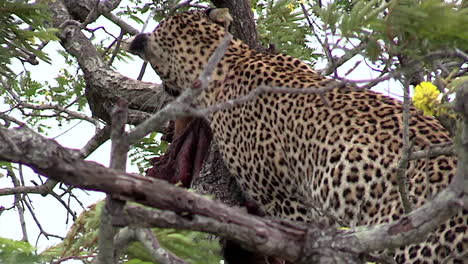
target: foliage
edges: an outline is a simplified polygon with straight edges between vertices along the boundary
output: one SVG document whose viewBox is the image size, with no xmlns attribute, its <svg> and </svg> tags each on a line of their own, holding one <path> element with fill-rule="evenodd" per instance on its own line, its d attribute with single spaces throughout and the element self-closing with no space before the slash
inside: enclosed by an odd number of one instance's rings
<svg viewBox="0 0 468 264">
<path fill-rule="evenodd" d="M 44 263 L 41 256 L 35 255 L 35 248 L 31 246 L 28 242 L 21 241 L 17 241 L 0 237 L 0 263 L 4 263 L 27 264 L 35 264 Z"/>
<path fill-rule="evenodd" d="M 375 0 L 368 1 L 356 0 L 350 10 L 336 3 L 332 3 L 322 9 L 314 7 L 316 13 L 333 34 L 340 34 L 349 40 L 355 39 L 366 40 L 370 42 L 367 48 L 367 56 L 373 61 L 380 59 L 384 60 L 391 56 L 403 56 L 418 59 L 422 59 L 431 52 L 456 47 L 462 50 L 468 50 L 468 32 L 466 28 L 468 21 L 468 9 L 462 8 L 459 4 L 438 0 L 395 0 L 391 1 Z"/>
<path fill-rule="evenodd" d="M 89 207 L 89 208 L 79 215 L 72 227 L 63 241 L 63 242 L 48 249 L 40 254 L 50 259 L 60 259 L 70 257 L 84 257 L 85 259 L 89 256 L 93 256 L 96 254 L 96 250 L 98 237 L 98 231 L 100 220 L 100 215 L 104 202 L 100 202 Z"/>
<path fill-rule="evenodd" d="M 23 122 L 42 133 L 46 133 L 51 128 L 50 117 L 55 118 L 59 126 L 64 122 L 69 122 L 71 118 L 52 110 L 42 110 L 43 105 L 53 105 L 83 111 L 87 104 L 84 94 L 85 83 L 83 77 L 69 68 L 63 68 L 58 76 L 51 76 L 52 81 L 38 82 L 31 77 L 31 72 L 27 70 L 17 74 L 10 68 L 11 58 L 16 58 L 24 62 L 28 62 L 33 65 L 37 63 L 36 57 L 46 62 L 51 62 L 48 56 L 41 49 L 43 43 L 58 40 L 55 34 L 57 30 L 49 26 L 50 15 L 46 4 L 31 4 L 26 1 L 13 1 L 0 0 L 0 78 L 5 89 L 0 89 L 0 96 L 7 91 L 11 96 L 2 96 L 2 106 L 9 106 L 9 110 L 4 111 L 5 114 L 21 114 Z M 64 55 L 68 66 L 76 65 L 75 60 L 69 59 L 69 55 L 62 51 L 60 54 Z M 27 107 L 21 106 L 21 111 L 17 111 L 19 106 L 16 98 L 20 98 L 22 102 L 27 103 Z"/>
<path fill-rule="evenodd" d="M 460 1 L 426 0 L 393 0 L 389 1 L 379 0 L 358 0 L 349 5 L 342 5 L 338 1 L 330 3 L 325 8 L 311 7 L 316 15 L 324 24 L 325 34 L 336 36 L 341 40 L 340 47 L 353 46 L 357 43 L 365 43 L 365 50 L 360 54 L 376 65 L 382 65 L 388 70 L 392 71 L 396 70 L 401 72 L 405 78 L 411 78 L 415 71 L 426 75 L 430 79 L 437 79 L 444 84 L 440 89 L 445 95 L 439 96 L 439 91 L 432 84 L 424 82 L 415 88 L 415 93 L 413 99 L 415 106 L 421 109 L 428 115 L 453 115 L 447 107 L 441 103 L 441 96 L 443 104 L 451 101 L 454 97 L 448 95 L 455 90 L 445 88 L 453 82 L 457 82 L 461 78 L 456 74 L 463 66 L 463 60 L 459 58 L 457 63 L 449 69 L 444 68 L 447 73 L 443 76 L 435 71 L 445 60 L 453 62 L 458 60 L 456 59 L 433 54 L 443 54 L 456 49 L 464 51 L 468 50 L 468 32 L 465 27 L 468 23 L 468 8 Z"/>
<path fill-rule="evenodd" d="M 28 4 L 27 1 L 16 1 L 0 0 L 0 77 L 7 76 L 11 77 L 13 73 L 9 67 L 11 58 L 18 58 L 22 60 L 33 60 L 37 57 L 49 63 L 50 61 L 47 55 L 37 48 L 40 44 L 38 43 L 44 41 L 56 40 L 55 29 L 45 26 L 49 18 L 49 14 L 45 5 L 35 4 Z"/>
<path fill-rule="evenodd" d="M 305 61 L 311 62 L 315 61 L 318 56 L 311 47 L 307 45 L 307 37 L 310 32 L 310 29 L 304 21 L 304 15 L 298 6 L 299 2 L 292 0 L 280 0 L 278 1 L 268 1 L 264 2 L 258 1 L 254 1 L 255 11 L 258 15 L 257 24 L 257 29 L 260 37 L 260 41 L 266 46 L 270 44 L 274 44 L 275 48 L 278 52 L 287 54 Z"/>
<path fill-rule="evenodd" d="M 148 12 L 152 12 L 151 15 L 152 19 L 158 22 L 162 20 L 168 16 L 171 12 L 171 8 L 176 6 L 181 2 L 178 0 L 172 0 L 152 1 L 150 4 L 148 1 L 136 0 L 132 0 L 128 1 L 133 5 L 127 5 L 121 8 L 117 14 L 121 16 L 125 16 L 139 24 L 145 24 L 141 17 L 148 14 Z M 193 5 L 208 5 L 211 3 L 208 1 L 198 0 L 190 2 Z M 187 11 L 190 8 L 186 5 L 182 7 L 177 9 L 177 12 Z M 157 10 L 157 12 L 154 11 Z"/>
<path fill-rule="evenodd" d="M 204 233 L 192 231 L 169 229 L 155 229 L 153 231 L 161 245 L 166 249 L 192 264 L 216 264 L 220 263 L 221 258 L 219 254 L 221 250 L 219 243 L 215 240 L 210 239 L 209 235 Z M 146 249 L 139 243 L 135 242 L 128 248 L 126 253 L 130 259 L 138 259 L 144 261 L 153 261 Z"/>
<path fill-rule="evenodd" d="M 102 201 L 91 206 L 78 217 L 63 242 L 44 251 L 41 255 L 50 259 L 62 259 L 68 257 L 87 258 L 96 254 L 97 250 L 98 232 L 100 220 L 100 215 L 104 202 Z M 173 253 L 193 264 L 202 264 L 219 263 L 220 259 L 219 253 L 220 251 L 219 242 L 209 239 L 207 234 L 191 231 L 168 229 L 159 229 L 155 228 L 153 231 L 161 245 Z M 134 242 L 126 249 L 124 259 L 128 260 L 128 263 L 155 263 L 151 256 L 143 246 L 139 242 Z M 150 211 L 155 209 L 147 208 Z"/>
<path fill-rule="evenodd" d="M 165 153 L 168 147 L 168 142 L 164 141 L 157 138 L 161 135 L 159 133 L 153 132 L 144 138 L 139 142 L 131 147 L 129 153 L 129 157 L 132 163 L 138 167 L 140 173 L 144 173 L 147 169 L 151 167 L 151 158 L 155 157 L 160 156 Z"/>
<path fill-rule="evenodd" d="M 31 72 L 26 71 L 21 74 L 15 79 L 10 78 L 5 81 L 10 90 L 30 106 L 34 105 L 38 107 L 28 107 L 20 112 L 24 115 L 24 122 L 30 126 L 35 128 L 42 133 L 46 133 L 50 128 L 50 118 L 55 118 L 59 126 L 64 122 L 68 122 L 71 120 L 64 114 L 60 114 L 52 110 L 43 110 L 40 106 L 49 105 L 53 105 L 65 108 L 71 107 L 78 111 L 84 111 L 87 104 L 86 98 L 84 97 L 85 81 L 82 75 L 72 73 L 64 67 L 56 78 L 52 77 L 53 81 L 47 81 L 43 83 L 34 80 L 31 76 Z M 8 105 L 12 111 L 17 109 L 17 101 L 11 97 L 5 96 L 2 103 Z"/>
</svg>

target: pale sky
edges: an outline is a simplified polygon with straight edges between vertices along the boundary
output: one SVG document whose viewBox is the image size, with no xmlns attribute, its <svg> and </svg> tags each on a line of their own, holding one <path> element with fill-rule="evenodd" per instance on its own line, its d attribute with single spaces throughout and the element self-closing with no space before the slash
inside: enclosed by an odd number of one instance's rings
<svg viewBox="0 0 468 264">
<path fill-rule="evenodd" d="M 43 197 L 37 194 L 30 194 L 36 215 L 45 232 L 61 236 L 65 236 L 72 224 L 71 218 L 66 224 L 66 209 L 53 197 Z M 54 127 L 47 136 L 56 140 L 65 147 L 79 149 L 83 147 L 94 134 L 94 126 L 85 121 L 81 122 L 74 121 L 69 124 L 64 123 L 62 127 L 58 127 L 56 122 L 51 122 L 50 126 Z M 57 76 L 61 68 L 66 67 L 64 60 L 57 52 L 57 50 L 64 50 L 58 42 L 48 43 L 44 50 L 51 58 L 53 64 L 48 64 L 42 61 L 36 66 L 26 65 L 27 69 L 31 71 L 32 79 L 41 82 L 48 81 L 53 83 L 53 78 Z M 22 233 L 20 229 L 18 211 L 10 210 L 2 213 L 0 217 L 0 236 L 18 240 L 22 239 Z M 135 60 L 127 62 L 135 66 L 130 67 L 122 62 L 115 62 L 114 65 L 120 73 L 131 78 L 137 78 L 143 61 L 134 55 Z M 87 158 L 106 166 L 109 166 L 110 141 L 108 141 Z M 86 207 L 106 197 L 103 193 L 95 192 L 84 192 L 78 189 L 74 192 Z M 27 233 L 31 244 L 35 245 L 39 230 L 30 214 L 26 212 Z M 105 24 L 106 30 L 117 36 L 119 35 L 119 28 L 101 17 L 96 23 L 90 25 L 91 29 Z M 52 237 L 49 241 L 42 235 L 37 244 L 39 252 L 61 241 Z M 151 67 L 147 67 L 143 80 L 159 83 L 159 79 Z M 31 185 L 30 180 L 39 182 L 34 172 L 26 166 L 23 166 L 25 178 L 25 182 Z M 0 196 L 0 205 L 9 208 L 13 204 L 14 196 Z M 12 186 L 11 178 L 0 177 L 0 188 Z M 18 73 L 23 71 L 23 65 L 18 61 L 13 59 L 13 69 Z M 83 210 L 75 201 L 70 207 L 79 214 Z M 138 172 L 137 168 L 129 163 L 127 167 L 129 172 Z M 95 35 L 99 38 L 104 37 L 103 31 L 97 31 Z M 146 29 L 150 31 L 156 26 L 153 21 Z M 136 28 L 142 28 L 131 21 L 126 21 Z M 77 124 L 79 123 L 76 127 L 62 135 L 61 134 Z M 7 107 L 0 105 L 0 111 Z M 44 181 L 47 179 L 42 177 Z"/>
</svg>

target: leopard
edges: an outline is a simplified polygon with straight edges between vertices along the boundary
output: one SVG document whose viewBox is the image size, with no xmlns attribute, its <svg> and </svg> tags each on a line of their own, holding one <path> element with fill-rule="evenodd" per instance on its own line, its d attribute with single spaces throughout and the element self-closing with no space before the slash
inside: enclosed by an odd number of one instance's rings
<svg viewBox="0 0 468 264">
<path fill-rule="evenodd" d="M 270 53 L 254 50 L 237 38 L 231 39 L 221 60 L 210 76 L 211 81 L 194 100 L 193 105 L 202 109 L 247 97 L 260 87 L 283 87 L 292 92 L 264 92 L 234 107 L 221 109 L 206 116 L 225 163 L 247 197 L 256 202 L 268 216 L 297 221 L 321 220 L 349 227 L 384 224 L 400 219 L 405 213 L 398 187 L 397 168 L 403 154 L 403 104 L 399 100 L 368 89 L 356 89 L 347 85 L 335 85 L 338 81 L 322 75 L 305 62 L 282 53 Z M 233 19 L 226 8 L 181 12 L 161 21 L 153 32 L 140 34 L 130 38 L 126 43 L 125 49 L 149 62 L 164 83 L 167 90 L 180 93 L 190 89 L 205 69 L 210 57 L 223 40 Z M 467 229 L 468 223 L 467 210 L 463 210 L 437 228 L 424 242 L 399 248 L 391 253 L 397 263 L 466 263 L 462 256 L 467 250 L 468 242 Z M 455 174 L 457 158 L 451 155 L 442 155 L 434 158 L 409 161 L 406 170 L 408 196 L 412 207 L 419 208 L 447 186 Z M 424 150 L 433 144 L 451 143 L 451 136 L 436 118 L 429 116 L 410 106 L 409 137 L 412 151 Z M 294 89 L 320 89 L 325 87 L 331 88 L 322 93 L 296 93 Z"/>
</svg>

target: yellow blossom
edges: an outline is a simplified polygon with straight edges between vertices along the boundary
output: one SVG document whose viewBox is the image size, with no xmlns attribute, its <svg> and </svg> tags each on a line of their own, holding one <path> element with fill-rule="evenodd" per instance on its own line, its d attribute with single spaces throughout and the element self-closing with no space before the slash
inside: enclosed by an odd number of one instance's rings
<svg viewBox="0 0 468 264">
<path fill-rule="evenodd" d="M 423 110 L 425 115 L 435 115 L 436 107 L 440 104 L 439 97 L 441 93 L 437 88 L 437 87 L 430 82 L 422 82 L 415 87 L 414 94 L 412 99 L 415 107 L 421 110 Z"/>
<path fill-rule="evenodd" d="M 290 9 L 291 12 L 293 12 L 295 7 L 294 8 L 294 4 L 293 3 L 289 3 L 288 5 L 287 3 L 287 8 Z"/>
</svg>

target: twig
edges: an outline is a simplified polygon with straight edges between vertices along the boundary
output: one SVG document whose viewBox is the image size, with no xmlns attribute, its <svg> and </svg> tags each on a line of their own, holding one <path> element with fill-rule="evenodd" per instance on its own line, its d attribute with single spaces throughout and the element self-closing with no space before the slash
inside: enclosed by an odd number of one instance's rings
<svg viewBox="0 0 468 264">
<path fill-rule="evenodd" d="M 95 32 L 98 30 L 103 30 L 107 35 L 111 36 L 114 40 L 118 38 L 114 35 L 114 34 L 110 32 L 103 26 L 98 26 L 100 27 L 92 28 L 87 28 L 83 29 L 91 33 L 93 35 L 89 38 L 91 39 L 95 38 Z M 102 54 L 106 54 L 107 53 L 107 49 L 109 49 L 108 47 L 105 52 Z"/>
<path fill-rule="evenodd" d="M 34 194 L 40 194 L 44 196 L 50 194 L 51 190 L 56 186 L 57 182 L 57 181 L 51 179 L 47 179 L 47 180 L 44 184 L 36 186 L 16 186 L 13 188 L 4 188 L 0 189 L 0 196 L 6 195 L 17 194 L 23 194 L 27 193 Z"/>
<path fill-rule="evenodd" d="M 144 33 L 144 32 L 146 29 L 150 21 L 153 17 L 154 16 L 156 11 L 154 10 L 152 10 L 148 15 L 140 31 L 140 33 Z"/>
<path fill-rule="evenodd" d="M 84 158 L 88 156 L 93 152 L 100 146 L 110 138 L 110 126 L 105 126 L 105 127 L 97 131 L 96 133 L 86 144 L 80 151 L 82 158 Z"/>
<path fill-rule="evenodd" d="M 468 54 L 467 54 L 461 50 L 457 48 L 455 48 L 455 54 L 456 54 L 466 62 L 468 61 Z"/>
<path fill-rule="evenodd" d="M 80 260 L 85 263 L 89 263 L 85 260 L 95 258 L 95 255 L 83 255 L 81 256 L 71 256 L 62 258 L 56 261 L 51 262 L 51 264 L 61 264 L 63 262 L 70 260 Z"/>
<path fill-rule="evenodd" d="M 0 119 L 2 119 L 4 120 L 6 124 L 4 125 L 8 127 L 11 124 L 9 123 L 14 123 L 20 126 L 24 126 L 27 125 L 23 122 L 15 118 L 8 115 L 6 115 L 2 113 L 0 113 Z"/>
<path fill-rule="evenodd" d="M 99 120 L 92 118 L 78 112 L 73 111 L 66 108 L 58 105 L 46 104 L 36 105 L 28 103 L 24 101 L 17 95 L 6 81 L 0 78 L 0 82 L 5 89 L 15 101 L 19 104 L 17 109 L 21 109 L 44 110 L 51 110 L 55 111 L 59 113 L 65 113 L 71 117 L 87 121 L 99 127 Z M 68 117 L 63 117 L 66 118 Z"/>
<path fill-rule="evenodd" d="M 157 239 L 154 235 L 150 229 L 136 229 L 135 232 L 136 237 L 140 243 L 144 244 L 143 245 L 157 262 L 163 264 L 186 264 L 189 262 L 184 261 L 175 255 L 161 247 Z"/>
<path fill-rule="evenodd" d="M 338 58 L 334 58 L 333 60 L 328 62 L 324 69 L 320 71 L 319 72 L 324 75 L 328 75 L 336 71 L 336 69 L 348 61 L 355 56 L 359 54 L 366 48 L 368 43 L 368 39 L 364 39 L 366 40 L 361 41 L 358 46 L 350 50 L 346 51 L 344 55 Z"/>
<path fill-rule="evenodd" d="M 14 196 L 14 205 L 17 209 L 20 221 L 20 224 L 23 236 L 21 241 L 28 241 L 28 238 L 26 224 L 24 214 L 24 208 L 22 205 L 24 200 L 22 198 L 20 194 L 21 193 L 15 193 Z M 12 180 L 14 188 L 16 188 L 21 187 L 19 182 L 13 170 L 7 168 L 7 174 Z"/>
<path fill-rule="evenodd" d="M 68 194 L 69 198 L 73 198 L 74 199 L 76 203 L 78 203 L 80 207 L 84 210 L 86 209 L 86 208 L 81 200 L 77 197 L 76 196 L 72 191 L 74 190 L 74 187 L 72 185 L 71 188 L 69 188 L 66 190 L 64 192 L 61 196 Z M 85 190 L 80 190 L 82 191 L 86 194 L 89 195 L 89 193 Z M 61 187 L 60 188 L 61 190 L 65 190 Z"/>
<path fill-rule="evenodd" d="M 67 210 L 68 214 L 72 216 L 73 221 L 75 221 L 77 218 L 76 212 L 74 212 L 70 207 L 68 202 L 68 204 L 64 201 L 63 201 L 61 197 L 54 192 L 50 192 L 50 193 L 57 201 L 63 205 L 66 210 Z"/>
<path fill-rule="evenodd" d="M 117 41 L 116 45 L 112 53 L 112 55 L 107 64 L 107 65 L 111 66 L 113 62 L 117 55 L 120 48 L 121 43 L 124 35 L 124 31 L 122 30 L 121 29 L 120 34 L 116 41 Z"/>
<path fill-rule="evenodd" d="M 142 65 L 138 76 L 137 79 L 141 81 L 145 73 L 148 63 L 148 61 L 144 61 Z M 156 11 L 157 10 L 152 10 L 148 16 L 144 24 L 143 25 L 141 30 L 140 33 L 143 33 L 145 30 L 149 22 L 151 17 L 153 17 L 153 16 Z"/>
<path fill-rule="evenodd" d="M 409 157 L 407 158 L 410 160 L 414 160 L 426 158 L 430 158 L 439 156 L 443 155 L 450 156 L 456 155 L 455 154 L 454 146 L 450 143 L 444 143 L 446 144 L 441 144 L 433 145 L 429 146 L 428 150 L 423 150 L 417 151 L 410 153 Z"/>
<path fill-rule="evenodd" d="M 120 27 L 124 32 L 124 33 L 128 33 L 132 35 L 136 35 L 140 32 L 138 30 L 134 28 L 123 20 L 117 16 L 110 12 L 103 15 L 105 16 L 105 17 Z"/>
<path fill-rule="evenodd" d="M 47 104 L 35 105 L 21 101 L 17 102 L 20 104 L 21 108 L 23 108 L 35 110 L 52 110 L 65 113 L 71 117 L 75 119 L 79 119 L 87 121 L 97 126 L 99 126 L 100 122 L 99 120 L 92 118 L 91 118 L 86 115 L 70 110 L 58 105 Z"/>
<path fill-rule="evenodd" d="M 328 101 L 324 95 L 324 93 L 328 92 L 334 89 L 341 88 L 349 86 L 349 88 L 358 90 L 363 89 L 367 89 L 380 82 L 399 76 L 399 73 L 395 71 L 383 76 L 373 79 L 367 80 L 350 80 L 341 78 L 337 81 L 331 81 L 327 85 L 317 88 L 318 87 L 302 88 L 280 87 L 275 87 L 262 85 L 251 91 L 246 95 L 210 106 L 203 109 L 196 109 L 189 106 L 185 106 L 184 111 L 187 111 L 189 114 L 202 117 L 214 112 L 222 110 L 229 109 L 255 99 L 261 94 L 266 93 L 276 93 L 299 94 L 318 94 L 324 100 L 326 105 L 329 105 Z M 356 86 L 357 83 L 362 83 L 367 81 L 369 84 L 362 86 Z"/>
<path fill-rule="evenodd" d="M 401 73 L 395 70 L 395 71 L 390 72 L 385 75 L 382 72 L 381 76 L 380 76 L 369 81 L 369 83 L 365 85 L 360 87 L 362 89 L 369 89 L 381 82 L 386 81 L 393 78 L 397 78 L 400 77 Z"/>
<path fill-rule="evenodd" d="M 114 9 L 120 4 L 120 0 L 105 0 L 103 1 L 96 1 L 96 3 L 92 10 L 90 11 L 85 19 L 82 23 L 77 22 L 79 21 L 71 20 L 67 20 L 60 24 L 58 28 L 63 29 L 66 27 L 70 25 L 74 25 L 79 27 L 81 29 L 85 28 L 87 25 L 97 20 L 98 17 L 103 14 L 109 13 Z"/>
<path fill-rule="evenodd" d="M 310 17 L 304 4 L 302 2 L 300 5 L 303 12 L 308 23 L 309 27 L 312 31 L 313 35 L 314 35 L 324 51 L 328 61 L 328 65 L 329 64 L 335 65 L 334 59 L 330 49 L 329 48 L 328 43 L 327 43 L 322 42 L 322 41 L 315 29 L 314 24 L 310 18 Z M 328 38 L 326 38 L 326 41 L 328 42 Z M 336 67 L 332 67 L 335 69 L 336 71 Z"/>
<path fill-rule="evenodd" d="M 30 63 L 32 65 L 37 65 L 40 63 L 39 62 L 36 57 L 36 55 L 27 50 L 20 46 L 12 42 L 9 42 L 7 39 L 6 43 L 7 47 L 15 53 L 16 53 L 17 56 L 14 57 L 21 57 L 21 61 Z"/>
<path fill-rule="evenodd" d="M 154 235 L 150 229 L 144 228 L 135 228 L 125 227 L 120 230 L 116 235 L 114 241 L 114 246 L 116 250 L 116 255 L 121 254 L 131 243 L 135 241 L 139 241 L 148 251 L 157 263 L 166 264 L 185 264 L 188 263 L 179 258 L 175 255 L 161 247 L 157 239 Z"/>
<path fill-rule="evenodd" d="M 174 15 L 176 11 L 180 8 L 185 6 L 190 5 L 193 0 L 187 0 L 185 1 L 184 1 L 170 8 L 170 10 L 168 14 L 168 16 L 170 16 Z"/>
<path fill-rule="evenodd" d="M 406 174 L 406 170 L 408 166 L 409 160 L 409 156 L 411 152 L 411 147 L 409 139 L 409 133 L 410 113 L 409 108 L 410 108 L 409 85 L 409 81 L 405 79 L 404 86 L 403 119 L 403 146 L 402 155 L 397 168 L 397 179 L 400 196 L 405 212 L 408 213 L 412 210 L 412 207 L 408 197 L 408 180 Z"/>
<path fill-rule="evenodd" d="M 45 232 L 40 223 L 40 222 L 36 216 L 34 210 L 28 202 L 23 203 L 25 204 L 29 211 L 40 232 L 37 238 L 36 243 L 40 236 L 43 235 L 47 238 L 45 239 L 49 239 L 49 237 L 54 237 L 59 238 L 63 240 L 65 238 L 63 237 Z"/>
<path fill-rule="evenodd" d="M 56 135 L 51 137 L 51 139 L 56 139 L 66 134 L 70 131 L 73 130 L 73 129 L 81 124 L 83 120 L 80 120 L 65 130 L 60 132 L 60 133 Z M 68 119 L 66 120 L 70 120 L 72 119 Z"/>
<path fill-rule="evenodd" d="M 147 64 L 148 66 L 148 61 L 144 61 L 141 67 L 139 74 L 137 78 L 137 80 L 141 81 L 143 77 L 146 70 Z"/>
<path fill-rule="evenodd" d="M 356 62 L 353 67 L 352 67 L 343 75 L 346 76 L 347 76 L 353 72 L 362 62 L 362 60 L 360 60 Z"/>
<path fill-rule="evenodd" d="M 454 76 L 452 77 L 456 78 L 462 76 L 464 76 L 467 72 L 468 74 L 468 67 L 465 68 L 460 70 L 458 73 L 454 74 Z"/>
<path fill-rule="evenodd" d="M 278 87 L 274 87 L 262 85 L 253 90 L 246 95 L 230 100 L 225 101 L 212 106 L 207 107 L 203 109 L 190 109 L 191 114 L 198 116 L 205 116 L 214 112 L 218 111 L 232 108 L 258 98 L 258 96 L 264 93 L 276 93 L 299 94 L 315 94 L 322 95 L 327 92 L 337 88 L 343 87 L 347 86 L 345 82 L 335 82 L 333 81 L 328 84 L 322 87 L 318 88 L 302 88 Z"/>
</svg>

